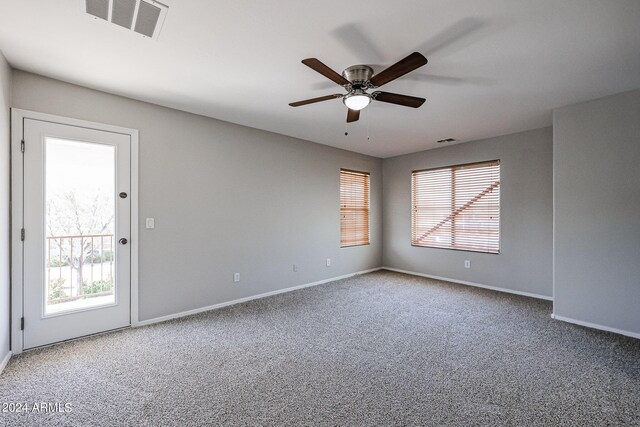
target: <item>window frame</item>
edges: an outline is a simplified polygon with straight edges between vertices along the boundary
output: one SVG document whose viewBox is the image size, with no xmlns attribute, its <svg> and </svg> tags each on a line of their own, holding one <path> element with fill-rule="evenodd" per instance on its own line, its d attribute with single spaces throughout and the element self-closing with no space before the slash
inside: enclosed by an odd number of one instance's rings
<svg viewBox="0 0 640 427">
<path fill-rule="evenodd" d="M 470 252 L 489 255 L 500 255 L 502 251 L 502 240 L 503 236 L 502 229 L 502 163 L 500 159 L 494 159 L 490 160 L 485 160 L 442 166 L 412 170 L 411 174 L 410 185 L 410 243 L 412 247 L 420 248 L 437 249 L 466 252 Z M 498 247 L 497 251 L 491 251 L 476 249 L 448 247 L 431 246 L 414 244 L 413 236 L 414 214 L 414 200 L 415 196 L 413 188 L 413 184 L 414 174 L 424 172 L 465 167 L 474 165 L 485 164 L 496 163 L 499 168 L 500 174 L 500 192 L 498 200 L 498 230 L 499 234 L 498 239 Z"/>
<path fill-rule="evenodd" d="M 371 173 L 368 172 L 345 168 L 340 168 L 339 181 L 339 210 L 340 232 L 340 249 L 354 247 L 367 246 L 371 244 Z M 365 176 L 368 184 L 367 201 L 367 234 L 366 243 L 348 244 L 342 244 L 342 207 L 340 191 L 342 174 L 344 172 L 356 174 L 360 174 Z"/>
</svg>

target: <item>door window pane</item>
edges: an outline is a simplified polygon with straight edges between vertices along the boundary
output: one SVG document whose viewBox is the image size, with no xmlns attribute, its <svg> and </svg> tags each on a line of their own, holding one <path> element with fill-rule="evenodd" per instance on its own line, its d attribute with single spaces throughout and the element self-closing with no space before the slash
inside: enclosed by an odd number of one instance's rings
<svg viewBox="0 0 640 427">
<path fill-rule="evenodd" d="M 49 315 L 68 311 L 115 304 L 115 176 L 115 146 L 50 138 L 45 138 L 45 251 L 44 312 Z"/>
</svg>

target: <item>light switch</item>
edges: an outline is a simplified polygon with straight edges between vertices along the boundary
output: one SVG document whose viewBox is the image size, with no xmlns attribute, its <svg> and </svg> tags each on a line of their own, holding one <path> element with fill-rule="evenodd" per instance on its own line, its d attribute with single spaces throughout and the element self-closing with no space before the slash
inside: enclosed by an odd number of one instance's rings
<svg viewBox="0 0 640 427">
<path fill-rule="evenodd" d="M 155 223 L 154 218 L 146 218 L 146 229 L 154 229 L 155 227 Z"/>
</svg>

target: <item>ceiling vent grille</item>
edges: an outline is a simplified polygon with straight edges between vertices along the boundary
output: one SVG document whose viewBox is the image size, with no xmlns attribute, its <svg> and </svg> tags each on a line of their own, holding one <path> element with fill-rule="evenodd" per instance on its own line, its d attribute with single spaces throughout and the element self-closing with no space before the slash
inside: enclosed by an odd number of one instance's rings
<svg viewBox="0 0 640 427">
<path fill-rule="evenodd" d="M 80 0 L 81 8 L 82 12 L 87 14 L 94 19 L 99 18 L 103 20 L 133 31 L 145 37 L 157 39 L 169 7 L 154 0 Z"/>
<path fill-rule="evenodd" d="M 136 0 L 113 0 L 113 4 L 111 22 L 118 25 L 131 30 L 133 24 L 133 20 L 136 8 Z"/>
<path fill-rule="evenodd" d="M 109 9 L 109 0 L 86 0 L 86 12 L 91 15 L 108 21 Z"/>
<path fill-rule="evenodd" d="M 138 12 L 138 16 L 134 30 L 139 33 L 150 37 L 154 36 L 153 35 L 160 15 L 161 9 L 151 4 L 144 1 L 141 1 Z"/>
</svg>

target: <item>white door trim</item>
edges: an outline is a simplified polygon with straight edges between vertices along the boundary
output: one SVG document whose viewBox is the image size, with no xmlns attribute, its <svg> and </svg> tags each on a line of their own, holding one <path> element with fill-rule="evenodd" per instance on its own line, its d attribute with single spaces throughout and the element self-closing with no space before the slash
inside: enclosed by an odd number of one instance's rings
<svg viewBox="0 0 640 427">
<path fill-rule="evenodd" d="M 131 326 L 135 326 L 139 323 L 138 318 L 138 252 L 139 248 L 138 215 L 138 150 L 139 134 L 138 130 L 48 114 L 13 108 L 11 112 L 11 282 L 11 350 L 14 355 L 23 352 L 23 337 L 21 327 L 21 319 L 23 315 L 23 247 L 21 239 L 21 230 L 23 226 L 23 158 L 21 154 L 21 144 L 23 137 L 23 125 L 24 119 L 32 119 L 129 135 L 131 139 L 131 275 L 131 303 L 130 307 L 131 321 Z"/>
</svg>

